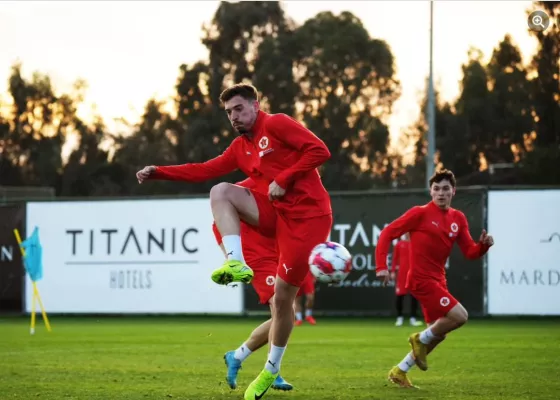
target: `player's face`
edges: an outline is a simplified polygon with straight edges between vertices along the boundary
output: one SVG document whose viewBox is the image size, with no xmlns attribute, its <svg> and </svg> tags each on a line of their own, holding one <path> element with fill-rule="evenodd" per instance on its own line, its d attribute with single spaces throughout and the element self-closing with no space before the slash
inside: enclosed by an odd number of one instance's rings
<svg viewBox="0 0 560 400">
<path fill-rule="evenodd" d="M 434 203 L 441 208 L 446 208 L 450 207 L 452 197 L 455 195 L 455 188 L 451 184 L 449 180 L 444 179 L 440 182 L 434 182 L 430 189 L 431 196 Z"/>
<path fill-rule="evenodd" d="M 241 134 L 245 134 L 249 133 L 255 122 L 259 108 L 258 102 L 251 100 L 247 100 L 240 96 L 236 96 L 225 103 L 225 109 L 229 119 L 234 129 Z"/>
</svg>

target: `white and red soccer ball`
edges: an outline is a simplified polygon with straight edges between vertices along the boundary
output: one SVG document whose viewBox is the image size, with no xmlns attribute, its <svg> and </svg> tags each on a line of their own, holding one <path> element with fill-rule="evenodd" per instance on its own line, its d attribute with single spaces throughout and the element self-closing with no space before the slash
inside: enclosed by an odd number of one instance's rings
<svg viewBox="0 0 560 400">
<path fill-rule="evenodd" d="M 349 251 L 341 244 L 334 242 L 323 242 L 314 247 L 310 254 L 309 261 L 310 270 L 319 282 L 326 283 L 337 283 L 343 281 L 348 275 L 352 268 L 352 257 Z"/>
</svg>

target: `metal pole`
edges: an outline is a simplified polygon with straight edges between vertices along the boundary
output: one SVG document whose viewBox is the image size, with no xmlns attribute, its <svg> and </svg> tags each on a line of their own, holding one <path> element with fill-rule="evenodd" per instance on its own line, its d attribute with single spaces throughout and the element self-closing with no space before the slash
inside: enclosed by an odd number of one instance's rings
<svg viewBox="0 0 560 400">
<path fill-rule="evenodd" d="M 429 178 L 433 175 L 435 167 L 434 163 L 435 145 L 435 97 L 433 79 L 433 1 L 430 1 L 430 43 L 429 66 L 428 100 L 427 109 L 428 136 L 427 143 L 428 147 L 426 163 L 426 186 L 429 190 Z"/>
</svg>

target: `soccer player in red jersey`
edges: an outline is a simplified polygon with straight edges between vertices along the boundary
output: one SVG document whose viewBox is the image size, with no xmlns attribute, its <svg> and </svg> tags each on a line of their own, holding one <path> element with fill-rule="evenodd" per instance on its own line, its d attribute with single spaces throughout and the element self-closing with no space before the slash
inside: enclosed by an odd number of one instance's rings
<svg viewBox="0 0 560 400">
<path fill-rule="evenodd" d="M 258 229 L 242 221 L 240 228 L 243 255 L 248 265 L 250 265 L 255 273 L 251 283 L 259 298 L 260 304 L 268 304 L 272 312 L 272 299 L 274 295 L 274 287 L 278 265 L 278 256 L 276 240 L 274 237 L 267 237 L 261 234 Z M 237 376 L 243 362 L 254 352 L 267 344 L 269 340 L 269 333 L 272 320 L 268 319 L 252 331 L 248 339 L 235 350 L 226 352 L 224 358 L 227 369 L 226 380 L 231 389 L 237 388 Z M 293 389 L 293 386 L 278 375 L 272 386 L 273 389 L 288 391 Z M 215 238 L 227 258 L 221 235 L 215 223 L 212 227 Z M 248 188 L 255 186 L 250 178 L 236 184 Z"/>
<path fill-rule="evenodd" d="M 229 259 L 211 275 L 215 283 L 224 284 L 237 281 L 250 283 L 254 274 L 243 258 L 240 234 L 240 220 L 257 227 L 262 234 L 276 236 L 279 254 L 279 260 L 273 305 L 271 336 L 271 349 L 263 370 L 245 391 L 245 399 L 262 398 L 276 378 L 294 323 L 293 303 L 300 286 L 309 270 L 308 257 L 313 247 L 327 240 L 332 226 L 332 213 L 330 197 L 322 184 L 317 168 L 330 158 L 330 152 L 322 141 L 304 126 L 285 114 L 268 114 L 259 109 L 257 90 L 252 85 L 238 84 L 223 91 L 220 97 L 233 128 L 240 134 L 221 155 L 204 163 L 193 163 L 164 167 L 148 166 L 136 173 L 139 184 L 148 179 L 170 179 L 195 182 L 205 181 L 222 176 L 239 169 L 255 182 L 255 189 L 248 189 L 228 183 L 221 183 L 213 187 L 210 192 L 211 208 Z"/>
<path fill-rule="evenodd" d="M 389 278 L 387 267 L 387 257 L 391 241 L 408 232 L 410 236 L 411 263 L 406 286 L 414 297 L 420 302 L 428 328 L 421 332 L 412 334 L 409 339 L 412 350 L 403 360 L 389 372 L 389 380 L 403 387 L 413 387 L 406 373 L 416 364 L 422 370 L 427 370 L 427 354 L 443 341 L 448 333 L 460 327 L 467 322 L 468 314 L 466 309 L 448 292 L 445 273 L 445 264 L 450 254 L 453 245 L 456 241 L 467 259 L 476 259 L 482 257 L 494 243 L 493 239 L 484 229 L 477 244 L 470 235 L 467 219 L 462 212 L 451 207 L 451 201 L 456 191 L 456 181 L 452 172 L 447 169 L 434 173 L 429 182 L 432 201 L 425 205 L 413 207 L 382 230 L 375 253 L 377 274 L 386 284 Z"/>
<path fill-rule="evenodd" d="M 421 326 L 422 322 L 416 320 L 416 314 L 418 303 L 416 299 L 410 293 L 406 286 L 406 281 L 409 269 L 410 249 L 409 235 L 407 232 L 397 243 L 394 247 L 391 265 L 391 279 L 396 280 L 395 285 L 396 302 L 397 320 L 395 324 L 397 326 L 402 326 L 404 321 L 403 314 L 403 306 L 404 300 L 407 296 L 410 297 L 410 317 L 409 321 L 411 326 Z"/>
<path fill-rule="evenodd" d="M 312 273 L 309 272 L 301 286 L 297 294 L 294 305 L 296 318 L 295 325 L 298 326 L 302 325 L 303 321 L 302 297 L 305 297 L 305 319 L 309 324 L 314 325 L 317 323 L 313 316 L 312 312 L 314 304 L 315 290 L 315 284 L 316 280 Z"/>
</svg>

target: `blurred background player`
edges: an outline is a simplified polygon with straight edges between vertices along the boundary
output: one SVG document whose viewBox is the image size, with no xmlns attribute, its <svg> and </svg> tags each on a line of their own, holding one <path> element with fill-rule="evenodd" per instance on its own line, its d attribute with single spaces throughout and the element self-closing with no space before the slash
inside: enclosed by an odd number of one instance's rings
<svg viewBox="0 0 560 400">
<path fill-rule="evenodd" d="M 408 296 L 410 299 L 410 317 L 409 322 L 411 326 L 423 326 L 422 322 L 416 320 L 418 304 L 417 300 L 410 293 L 406 286 L 410 260 L 409 261 L 410 253 L 410 248 L 409 235 L 407 232 L 397 243 L 394 247 L 392 259 L 391 279 L 395 281 L 396 306 L 397 318 L 395 326 L 402 326 L 404 321 L 403 311 L 404 299 Z"/>
<path fill-rule="evenodd" d="M 261 235 L 258 229 L 242 222 L 241 229 L 242 250 L 246 261 L 254 271 L 254 277 L 251 283 L 259 298 L 260 304 L 268 304 L 272 309 L 272 299 L 274 295 L 275 278 L 278 265 L 278 255 L 276 249 L 276 239 Z M 235 350 L 226 352 L 224 358 L 227 369 L 226 380 L 231 389 L 235 389 L 237 385 L 237 376 L 243 362 L 255 351 L 268 344 L 269 340 L 269 334 L 272 320 L 268 319 L 252 331 L 248 339 Z M 279 374 L 272 385 L 272 389 L 287 391 L 292 390 L 293 386 L 282 378 Z M 215 224 L 212 227 L 218 244 L 227 258 L 221 236 Z"/>
<path fill-rule="evenodd" d="M 406 233 L 410 234 L 411 255 L 409 259 L 411 263 L 408 275 L 407 286 L 411 293 L 420 302 L 428 328 L 423 331 L 410 335 L 409 342 L 412 349 L 401 362 L 390 370 L 388 377 L 390 381 L 402 387 L 414 387 L 406 373 L 415 365 L 425 372 L 428 368 L 427 355 L 445 339 L 447 334 L 459 328 L 468 321 L 468 312 L 449 292 L 447 286 L 445 264 L 456 241 L 461 251 L 467 259 L 476 259 L 482 257 L 494 243 L 493 238 L 483 230 L 478 242 L 474 242 L 470 234 L 467 218 L 461 211 L 451 208 L 451 202 L 456 190 L 456 178 L 450 170 L 442 170 L 434 174 L 429 181 L 432 200 L 426 205 L 414 207 L 385 227 L 381 232 L 375 254 L 377 269 L 377 276 L 384 280 L 384 284 L 388 283 L 387 257 L 391 241 Z"/>
<path fill-rule="evenodd" d="M 298 326 L 302 325 L 303 321 L 302 304 L 302 297 L 305 297 L 305 319 L 309 324 L 314 325 L 317 323 L 312 314 L 314 305 L 315 289 L 315 278 L 311 272 L 309 272 L 301 286 L 298 292 L 294 303 L 295 315 L 296 316 L 295 325 Z"/>
</svg>

